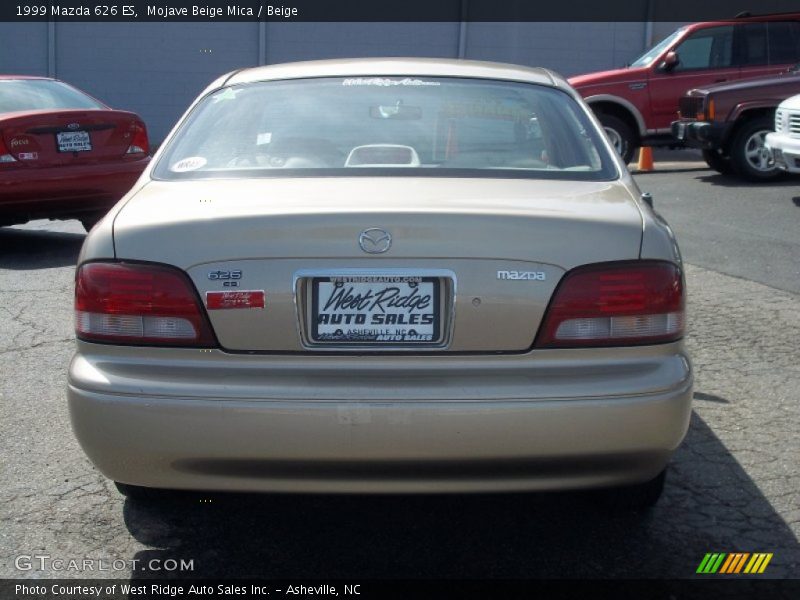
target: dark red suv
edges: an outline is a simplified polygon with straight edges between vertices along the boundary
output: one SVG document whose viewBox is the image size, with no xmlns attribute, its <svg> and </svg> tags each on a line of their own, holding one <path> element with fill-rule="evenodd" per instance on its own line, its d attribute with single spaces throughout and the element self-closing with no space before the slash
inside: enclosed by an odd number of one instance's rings
<svg viewBox="0 0 800 600">
<path fill-rule="evenodd" d="M 612 142 L 626 161 L 630 161 L 639 146 L 676 145 L 676 140 L 671 136 L 670 123 L 677 118 L 679 100 L 687 90 L 716 83 L 779 73 L 800 61 L 800 13 L 758 16 L 745 15 L 726 21 L 696 23 L 681 27 L 625 68 L 573 77 L 568 80 L 584 97 L 598 116 Z"/>
<path fill-rule="evenodd" d="M 783 172 L 775 163 L 765 143 L 767 134 L 775 130 L 776 110 L 781 102 L 800 93 L 800 63 L 790 71 L 776 75 L 718 84 L 689 90 L 680 100 L 680 118 L 672 123 L 672 134 L 688 146 L 702 149 L 703 157 L 711 168 L 723 174 L 732 174 L 753 181 L 764 181 L 779 177 Z"/>
</svg>

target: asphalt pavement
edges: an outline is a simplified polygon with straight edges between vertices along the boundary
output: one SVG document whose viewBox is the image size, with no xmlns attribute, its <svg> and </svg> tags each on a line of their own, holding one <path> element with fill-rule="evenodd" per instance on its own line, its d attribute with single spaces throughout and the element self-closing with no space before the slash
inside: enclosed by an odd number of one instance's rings
<svg viewBox="0 0 800 600">
<path fill-rule="evenodd" d="M 707 169 L 704 162 L 698 162 L 699 155 L 692 152 L 662 151 L 655 154 L 660 159 L 654 172 L 636 174 L 636 178 L 641 190 L 653 193 L 655 205 L 677 233 L 681 250 L 687 262 L 744 279 L 756 281 L 778 289 L 800 294 L 800 176 L 788 176 L 769 183 L 750 183 L 724 176 Z"/>
<path fill-rule="evenodd" d="M 179 495 L 153 507 L 125 500 L 88 462 L 71 433 L 64 392 L 66 368 L 73 349 L 71 297 L 74 266 L 85 233 L 77 222 L 39 222 L 0 230 L 0 496 L 0 577 L 117 577 L 186 576 L 359 578 L 496 577 L 691 577 L 707 552 L 767 552 L 775 554 L 763 577 L 800 577 L 800 435 L 800 182 L 800 178 L 764 185 L 741 184 L 714 174 L 690 159 L 657 162 L 657 171 L 635 176 L 642 189 L 653 193 L 656 206 L 674 227 L 686 261 L 689 296 L 689 344 L 696 370 L 695 404 L 689 435 L 671 463 L 665 495 L 653 510 L 638 514 L 611 513 L 597 505 L 591 493 L 422 496 L 345 496 Z M 88 558 L 124 561 L 125 567 L 103 571 L 20 569 L 19 557 L 38 554 L 67 560 Z M 169 572 L 157 569 L 169 558 L 193 563 L 191 571 Z"/>
</svg>

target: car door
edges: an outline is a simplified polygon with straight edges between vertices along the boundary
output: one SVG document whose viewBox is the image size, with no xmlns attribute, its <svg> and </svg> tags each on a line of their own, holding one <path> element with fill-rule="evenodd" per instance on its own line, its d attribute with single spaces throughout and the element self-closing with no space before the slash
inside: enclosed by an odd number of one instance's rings
<svg viewBox="0 0 800 600">
<path fill-rule="evenodd" d="M 665 69 L 655 64 L 650 76 L 650 96 L 652 120 L 648 125 L 652 133 L 667 133 L 671 122 L 677 118 L 678 104 L 679 99 L 687 90 L 716 83 L 738 79 L 740 71 L 734 60 L 734 33 L 735 25 L 714 26 L 700 29 L 688 35 L 674 48 L 679 61 L 672 69 Z"/>
</svg>

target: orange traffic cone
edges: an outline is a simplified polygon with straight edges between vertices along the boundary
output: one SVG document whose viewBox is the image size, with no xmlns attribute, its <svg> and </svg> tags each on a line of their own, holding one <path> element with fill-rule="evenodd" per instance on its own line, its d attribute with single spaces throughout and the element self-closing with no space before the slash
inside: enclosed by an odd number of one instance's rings
<svg viewBox="0 0 800 600">
<path fill-rule="evenodd" d="M 654 171 L 654 164 L 652 152 L 652 147 L 642 146 L 640 149 L 637 169 L 640 171 Z"/>
</svg>

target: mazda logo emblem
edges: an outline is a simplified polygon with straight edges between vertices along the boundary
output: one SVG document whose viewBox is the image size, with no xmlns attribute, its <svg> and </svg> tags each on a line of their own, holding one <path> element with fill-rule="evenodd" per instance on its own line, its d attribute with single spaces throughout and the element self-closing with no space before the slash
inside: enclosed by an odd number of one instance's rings
<svg viewBox="0 0 800 600">
<path fill-rule="evenodd" d="M 360 248 L 366 253 L 375 254 L 385 253 L 390 249 L 392 241 L 392 237 L 390 233 L 383 229 L 379 228 L 370 228 L 363 231 L 358 238 Z"/>
</svg>

